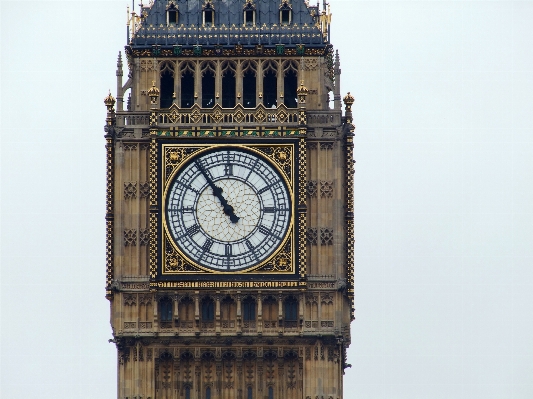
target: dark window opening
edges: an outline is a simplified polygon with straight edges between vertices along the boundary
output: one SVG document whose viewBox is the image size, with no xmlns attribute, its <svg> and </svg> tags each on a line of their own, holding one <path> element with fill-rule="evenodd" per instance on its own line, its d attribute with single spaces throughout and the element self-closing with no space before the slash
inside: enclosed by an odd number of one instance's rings
<svg viewBox="0 0 533 399">
<path fill-rule="evenodd" d="M 281 13 L 281 23 L 284 24 L 289 24 L 290 22 L 290 10 L 282 10 Z"/>
<path fill-rule="evenodd" d="M 160 305 L 160 318 L 162 322 L 168 322 L 172 320 L 172 301 L 168 298 L 166 298 L 161 300 Z"/>
<path fill-rule="evenodd" d="M 231 71 L 227 71 L 223 74 L 222 81 L 222 108 L 233 108 L 236 104 L 236 79 L 235 74 Z"/>
<path fill-rule="evenodd" d="M 208 387 L 206 389 L 206 399 L 211 399 L 211 389 L 212 388 Z"/>
<path fill-rule="evenodd" d="M 266 108 L 271 108 L 277 106 L 277 78 L 275 72 L 270 69 L 265 75 L 263 81 L 263 85 L 264 91 L 263 96 L 263 103 Z"/>
<path fill-rule="evenodd" d="M 215 76 L 213 72 L 208 70 L 204 74 L 202 78 L 202 108 L 210 108 L 214 107 L 215 103 Z"/>
<path fill-rule="evenodd" d="M 190 71 L 186 71 L 182 74 L 181 83 L 181 108 L 191 108 L 194 103 L 194 74 Z"/>
<path fill-rule="evenodd" d="M 168 13 L 168 20 L 169 24 L 176 24 L 177 22 L 177 12 L 174 10 L 169 10 Z"/>
<path fill-rule="evenodd" d="M 172 104 L 173 100 L 174 88 L 174 79 L 172 75 L 169 71 L 165 71 L 161 77 L 160 106 L 162 108 L 169 108 Z"/>
<path fill-rule="evenodd" d="M 245 13 L 245 23 L 248 24 L 253 24 L 254 22 L 254 11 L 252 10 L 246 10 Z"/>
<path fill-rule="evenodd" d="M 255 312 L 255 301 L 251 298 L 246 298 L 243 302 L 243 320 L 246 321 L 255 321 L 256 317 Z"/>
<path fill-rule="evenodd" d="M 289 108 L 297 108 L 297 75 L 295 71 L 290 70 L 286 74 L 284 80 L 284 104 Z"/>
<path fill-rule="evenodd" d="M 274 399 L 274 394 L 273 387 L 269 387 L 268 392 L 268 399 Z"/>
<path fill-rule="evenodd" d="M 253 394 L 252 387 L 248 387 L 247 394 L 247 399 L 253 399 Z"/>
<path fill-rule="evenodd" d="M 190 399 L 190 387 L 186 387 L 185 390 L 185 399 Z"/>
<path fill-rule="evenodd" d="M 214 304 L 213 300 L 209 299 L 204 299 L 202 302 L 202 321 L 207 321 L 205 322 L 213 321 L 214 319 Z"/>
<path fill-rule="evenodd" d="M 243 80 L 243 106 L 246 108 L 256 108 L 256 77 L 254 71 L 248 71 L 244 73 Z"/>
<path fill-rule="evenodd" d="M 288 298 L 284 303 L 284 312 L 285 320 L 288 321 L 296 321 L 297 319 L 297 314 L 298 302 L 293 298 Z"/>
<path fill-rule="evenodd" d="M 214 14 L 212 10 L 205 10 L 204 13 L 204 20 L 206 25 L 211 25 L 213 24 Z"/>
</svg>

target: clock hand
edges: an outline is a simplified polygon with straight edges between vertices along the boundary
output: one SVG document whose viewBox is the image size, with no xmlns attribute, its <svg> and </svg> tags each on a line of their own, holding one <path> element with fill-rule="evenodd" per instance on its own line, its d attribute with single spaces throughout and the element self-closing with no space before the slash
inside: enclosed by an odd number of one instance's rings
<svg viewBox="0 0 533 399">
<path fill-rule="evenodd" d="M 213 191 L 214 196 L 218 198 L 223 208 L 224 213 L 229 216 L 232 223 L 237 223 L 240 218 L 234 214 L 234 208 L 230 205 L 229 205 L 227 201 L 222 194 L 223 189 L 216 186 L 203 167 L 198 161 L 195 161 L 196 166 L 197 166 Z"/>
</svg>

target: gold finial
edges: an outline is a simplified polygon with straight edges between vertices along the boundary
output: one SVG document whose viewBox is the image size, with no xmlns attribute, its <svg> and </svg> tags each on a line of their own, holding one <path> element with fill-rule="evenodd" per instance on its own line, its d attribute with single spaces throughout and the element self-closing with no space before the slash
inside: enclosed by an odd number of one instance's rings
<svg viewBox="0 0 533 399">
<path fill-rule="evenodd" d="M 148 92 L 148 96 L 152 98 L 153 97 L 159 97 L 160 92 L 158 88 L 155 85 L 155 81 L 152 81 L 152 86 Z"/>
<path fill-rule="evenodd" d="M 109 92 L 108 96 L 105 97 L 104 102 L 105 106 L 108 108 L 108 112 L 114 112 L 114 110 L 113 108 L 115 104 L 115 99 L 112 95 L 110 89 Z"/>
<path fill-rule="evenodd" d="M 351 108 L 355 100 L 353 96 L 348 91 L 348 93 L 343 99 L 344 102 L 346 106 L 346 110 L 347 112 L 351 112 Z"/>
</svg>

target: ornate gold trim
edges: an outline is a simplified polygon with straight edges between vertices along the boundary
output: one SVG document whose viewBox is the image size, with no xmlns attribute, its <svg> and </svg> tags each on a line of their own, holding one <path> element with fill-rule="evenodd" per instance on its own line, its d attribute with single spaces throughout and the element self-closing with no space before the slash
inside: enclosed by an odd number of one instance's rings
<svg viewBox="0 0 533 399">
<path fill-rule="evenodd" d="M 346 231 L 347 247 L 346 266 L 347 288 L 347 294 L 351 304 L 351 317 L 353 321 L 355 317 L 354 314 L 354 195 L 353 186 L 354 182 L 353 139 L 353 134 L 346 136 L 345 151 L 345 177 L 346 181 L 345 188 L 346 218 Z"/>
<path fill-rule="evenodd" d="M 114 277 L 114 143 L 112 137 L 107 137 L 106 140 L 106 295 L 111 296 L 112 294 L 110 290 Z"/>
<path fill-rule="evenodd" d="M 150 230 L 149 255 L 149 264 L 150 278 L 155 279 L 157 275 L 157 225 L 158 219 L 157 196 L 157 143 L 155 138 L 152 138 L 150 145 L 149 160 L 149 165 L 150 201 L 149 199 L 150 207 L 150 211 L 149 226 Z"/>
<path fill-rule="evenodd" d="M 167 227 L 166 215 L 163 209 L 168 193 L 170 183 L 178 172 L 192 156 L 197 156 L 212 149 L 229 147 L 251 151 L 256 153 L 272 165 L 281 175 L 288 187 L 292 205 L 295 202 L 293 182 L 296 152 L 293 144 L 286 144 L 162 144 L 162 153 L 163 151 L 161 170 L 162 181 L 161 186 L 161 206 L 162 224 L 161 228 L 162 246 L 161 250 L 162 258 L 161 275 L 206 274 L 233 275 L 237 273 L 258 274 L 295 274 L 297 257 L 295 244 L 294 227 L 295 216 L 293 212 L 287 233 L 278 249 L 261 263 L 247 269 L 231 272 L 226 272 L 209 269 L 197 264 L 178 248 L 172 239 Z M 299 171 L 299 181 L 303 173 Z M 301 182 L 298 187 L 302 187 Z"/>
</svg>

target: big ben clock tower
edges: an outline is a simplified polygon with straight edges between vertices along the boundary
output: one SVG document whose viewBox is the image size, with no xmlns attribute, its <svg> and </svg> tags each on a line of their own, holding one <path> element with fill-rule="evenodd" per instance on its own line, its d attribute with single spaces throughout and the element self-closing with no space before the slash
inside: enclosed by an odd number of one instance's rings
<svg viewBox="0 0 533 399">
<path fill-rule="evenodd" d="M 327 4 L 312 6 L 305 0 L 157 0 L 128 13 L 128 42 L 125 48 L 128 76 L 124 80 L 122 54 L 118 57 L 116 99 L 110 94 L 106 97 L 107 115 L 105 131 L 107 157 L 106 246 L 106 295 L 111 305 L 111 326 L 118 353 L 118 399 L 341 399 L 346 350 L 350 342 L 350 323 L 353 317 L 353 131 L 351 107 L 355 99 L 348 93 L 343 114 L 340 86 L 340 61 L 328 39 L 331 16 Z"/>
</svg>

